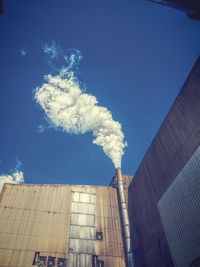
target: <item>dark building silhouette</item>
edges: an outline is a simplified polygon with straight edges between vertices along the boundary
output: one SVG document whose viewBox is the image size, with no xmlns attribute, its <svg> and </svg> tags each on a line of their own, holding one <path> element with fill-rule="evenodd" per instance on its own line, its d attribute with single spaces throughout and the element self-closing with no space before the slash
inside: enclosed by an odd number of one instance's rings
<svg viewBox="0 0 200 267">
<path fill-rule="evenodd" d="M 181 10 L 186 12 L 188 16 L 192 19 L 199 20 L 200 18 L 200 1 L 198 0 L 149 0 L 149 1 L 160 4 L 172 7 L 173 8 Z"/>
<path fill-rule="evenodd" d="M 0 14 L 1 16 L 4 12 L 3 11 L 3 0 L 0 0 Z"/>
<path fill-rule="evenodd" d="M 168 114 L 152 142 L 141 163 L 129 187 L 129 212 L 131 227 L 131 234 L 133 246 L 136 254 L 136 267 L 170 267 L 174 266 L 179 267 L 200 266 L 200 177 L 200 57 L 199 57 Z"/>
</svg>

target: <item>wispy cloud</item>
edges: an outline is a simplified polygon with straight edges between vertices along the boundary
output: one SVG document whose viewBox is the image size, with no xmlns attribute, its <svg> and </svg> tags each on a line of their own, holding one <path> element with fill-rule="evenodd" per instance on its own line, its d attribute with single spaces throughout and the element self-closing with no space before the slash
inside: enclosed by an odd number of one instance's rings
<svg viewBox="0 0 200 267">
<path fill-rule="evenodd" d="M 26 56 L 28 52 L 27 49 L 23 48 L 21 48 L 20 51 L 21 56 Z"/>
<path fill-rule="evenodd" d="M 50 124 L 48 125 L 38 125 L 37 127 L 37 131 L 38 133 L 42 133 L 47 129 L 52 128 L 52 125 Z"/>
<path fill-rule="evenodd" d="M 67 69 L 73 69 L 77 66 L 78 66 L 80 61 L 82 58 L 81 52 L 79 50 L 75 49 L 70 49 L 69 51 L 69 55 L 64 55 L 64 58 L 68 66 Z"/>
<path fill-rule="evenodd" d="M 82 57 L 79 50 L 73 49 L 69 55 L 64 55 L 62 50 L 54 43 L 50 46 L 46 46 L 44 52 L 50 53 L 51 58 L 56 58 L 61 52 L 65 64 L 60 68 L 58 73 L 55 76 L 50 74 L 45 76 L 45 82 L 35 90 L 35 99 L 41 106 L 44 110 L 50 124 L 57 129 L 61 129 L 67 133 L 82 134 L 88 132 L 93 132 L 93 143 L 99 145 L 107 156 L 112 160 L 116 168 L 121 166 L 121 158 L 124 153 L 124 149 L 126 145 L 121 125 L 119 122 L 114 120 L 110 111 L 105 107 L 100 106 L 96 97 L 86 93 L 82 87 L 75 74 L 75 70 L 78 70 L 78 65 Z M 40 132 L 44 132 L 44 127 L 40 125 L 39 128 Z"/>
<path fill-rule="evenodd" d="M 73 70 L 73 73 L 77 68 L 78 70 L 79 63 L 82 58 L 82 56 L 79 50 L 77 49 L 68 49 L 65 51 L 61 48 L 62 47 L 53 41 L 50 43 L 42 43 L 42 47 L 43 51 L 48 57 L 48 61 L 47 61 L 51 68 L 51 73 L 58 74 L 58 73 L 62 73 L 62 71 L 67 72 L 69 72 L 69 70 Z"/>
<path fill-rule="evenodd" d="M 16 160 L 16 164 L 15 169 L 18 169 L 16 170 L 20 169 L 23 164 L 22 163 L 17 157 Z"/>
<path fill-rule="evenodd" d="M 43 133 L 45 131 L 46 127 L 42 125 L 38 125 L 37 128 L 37 132 L 39 133 Z"/>
<path fill-rule="evenodd" d="M 44 53 L 48 54 L 52 59 L 57 59 L 64 53 L 61 47 L 57 45 L 56 45 L 54 41 L 53 41 L 49 44 L 43 44 L 43 49 Z"/>
<path fill-rule="evenodd" d="M 8 175 L 4 174 L 1 174 L 0 177 L 0 191 L 1 193 L 2 188 L 4 184 L 4 183 L 8 183 L 19 184 L 24 182 L 24 175 L 22 171 L 16 171 Z"/>
<path fill-rule="evenodd" d="M 24 173 L 20 170 L 23 164 L 18 158 L 16 158 L 16 162 L 15 167 L 8 172 L 8 174 L 2 173 L 0 175 L 0 193 L 5 182 L 6 183 L 12 183 L 16 184 L 20 183 L 24 183 Z"/>
</svg>

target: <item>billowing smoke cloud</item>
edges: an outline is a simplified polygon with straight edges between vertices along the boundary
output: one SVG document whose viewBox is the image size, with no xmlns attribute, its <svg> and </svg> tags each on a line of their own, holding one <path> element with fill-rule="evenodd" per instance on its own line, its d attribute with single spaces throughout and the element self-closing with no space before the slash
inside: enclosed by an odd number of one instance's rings
<svg viewBox="0 0 200 267">
<path fill-rule="evenodd" d="M 2 188 L 5 182 L 6 183 L 11 183 L 16 184 L 23 183 L 24 181 L 24 175 L 22 171 L 16 170 L 18 171 L 16 171 L 9 175 L 3 175 L 5 174 L 0 175 L 0 193 L 2 189 Z"/>
<path fill-rule="evenodd" d="M 42 86 L 36 89 L 35 94 L 35 98 L 44 110 L 51 124 L 56 128 L 60 128 L 67 133 L 82 134 L 88 132 L 92 132 L 94 137 L 93 142 L 101 147 L 105 153 L 113 162 L 116 168 L 121 166 L 121 159 L 125 145 L 124 140 L 124 135 L 121 128 L 121 124 L 118 122 L 113 120 L 111 112 L 107 108 L 99 106 L 96 97 L 83 92 L 77 80 L 74 75 L 73 71 L 69 68 L 62 68 L 59 74 L 54 76 L 48 75 L 45 77 L 46 81 Z M 72 55 L 67 59 L 71 62 L 68 66 L 72 66 L 76 60 L 77 55 Z"/>
</svg>

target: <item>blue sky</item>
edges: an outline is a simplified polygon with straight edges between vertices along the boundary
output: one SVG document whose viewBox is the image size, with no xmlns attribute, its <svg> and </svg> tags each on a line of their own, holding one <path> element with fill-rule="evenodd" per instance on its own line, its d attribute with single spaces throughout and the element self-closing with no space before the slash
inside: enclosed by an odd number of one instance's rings
<svg viewBox="0 0 200 267">
<path fill-rule="evenodd" d="M 27 183 L 108 184 L 115 171 L 112 163 L 98 146 L 92 144 L 92 134 L 78 135 L 67 134 L 52 128 L 45 129 L 42 133 L 38 132 L 38 125 L 47 126 L 42 109 L 35 103 L 33 91 L 44 82 L 44 76 L 52 71 L 42 47 L 46 44 L 54 42 L 64 50 L 78 49 L 83 57 L 79 66 L 78 77 L 89 93 L 96 96 L 100 105 L 108 108 L 113 113 L 113 118 L 121 123 L 128 146 L 122 159 L 122 168 L 125 173 L 133 176 L 146 151 L 182 86 L 199 54 L 200 44 L 200 22 L 189 20 L 183 12 L 154 4 L 145 0 L 109 1 L 96 1 L 36 0 L 28 1 L 6 0 L 4 4 L 4 15 L 0 17 L 0 30 L 1 34 L 0 51 L 0 78 L 1 82 L 0 97 L 0 173 L 8 173 L 17 167 L 23 171 Z"/>
</svg>

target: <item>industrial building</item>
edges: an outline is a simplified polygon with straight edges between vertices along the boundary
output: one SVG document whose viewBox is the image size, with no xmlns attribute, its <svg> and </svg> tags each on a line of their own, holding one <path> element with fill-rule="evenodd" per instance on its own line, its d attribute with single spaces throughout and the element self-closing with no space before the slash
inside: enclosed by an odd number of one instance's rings
<svg viewBox="0 0 200 267">
<path fill-rule="evenodd" d="M 88 186 L 54 185 L 44 185 L 22 184 L 18 185 L 10 184 L 5 184 L 1 193 L 0 208 L 0 266 L 21 266 L 45 266 L 100 267 L 124 267 L 126 266 L 120 218 L 119 207 L 116 188 L 112 186 Z M 123 176 L 124 179 L 128 185 L 132 177 L 128 176 Z M 126 193 L 128 188 L 125 183 Z"/>
<path fill-rule="evenodd" d="M 136 256 L 136 267 L 200 267 L 200 56 L 183 86 L 171 109 L 157 133 L 143 159 L 129 187 L 129 212 L 132 242 Z"/>
<path fill-rule="evenodd" d="M 152 142 L 134 176 L 122 176 L 118 169 L 109 186 L 55 185 L 21 184 L 22 185 L 5 184 L 0 195 L 0 266 L 14 267 L 45 266 L 94 267 L 200 267 L 200 261 L 200 124 L 200 57 L 199 57 L 168 114 Z"/>
</svg>

